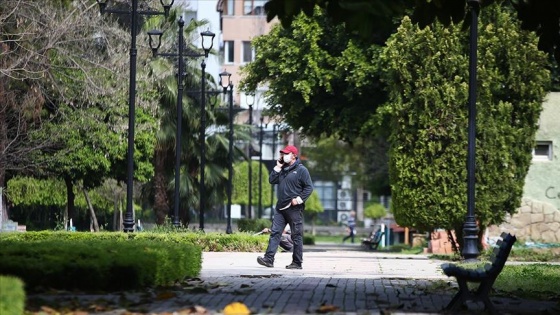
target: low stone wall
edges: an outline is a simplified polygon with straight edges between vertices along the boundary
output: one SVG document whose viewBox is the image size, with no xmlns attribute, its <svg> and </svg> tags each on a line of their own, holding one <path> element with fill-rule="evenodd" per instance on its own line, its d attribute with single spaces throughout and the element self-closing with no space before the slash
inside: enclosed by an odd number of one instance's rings
<svg viewBox="0 0 560 315">
<path fill-rule="evenodd" d="M 507 215 L 505 222 L 498 226 L 492 226 L 488 228 L 488 236 L 491 238 L 499 237 L 502 232 L 514 234 L 520 240 L 524 242 L 528 241 L 548 243 L 560 243 L 560 210 L 551 204 L 523 197 L 521 206 L 514 215 Z"/>
</svg>

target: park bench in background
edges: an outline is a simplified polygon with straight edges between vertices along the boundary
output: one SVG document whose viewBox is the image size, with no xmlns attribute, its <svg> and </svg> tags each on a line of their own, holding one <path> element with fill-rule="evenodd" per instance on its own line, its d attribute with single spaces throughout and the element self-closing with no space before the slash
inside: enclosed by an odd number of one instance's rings
<svg viewBox="0 0 560 315">
<path fill-rule="evenodd" d="M 483 302 L 486 309 L 495 314 L 496 311 L 488 296 L 497 277 L 502 270 L 510 253 L 513 245 L 516 241 L 516 237 L 508 233 L 501 233 L 502 240 L 498 241 L 490 263 L 485 265 L 484 268 L 474 269 L 468 269 L 460 267 L 454 264 L 448 263 L 442 265 L 443 272 L 448 276 L 452 276 L 456 278 L 459 288 L 458 292 L 447 306 L 445 310 L 451 312 L 456 311 L 458 307 L 462 306 L 468 301 L 479 301 Z M 472 291 L 468 289 L 468 282 L 479 283 L 478 289 Z"/>
<path fill-rule="evenodd" d="M 366 249 L 375 250 L 377 249 L 382 238 L 385 232 L 381 232 L 380 231 L 376 232 L 372 232 L 368 238 L 366 238 L 362 239 L 361 243 L 362 247 L 365 247 Z"/>
</svg>

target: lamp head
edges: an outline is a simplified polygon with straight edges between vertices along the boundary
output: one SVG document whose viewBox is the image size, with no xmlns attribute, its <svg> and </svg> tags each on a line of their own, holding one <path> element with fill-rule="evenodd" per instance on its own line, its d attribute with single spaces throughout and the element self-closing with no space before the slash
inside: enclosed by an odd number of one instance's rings
<svg viewBox="0 0 560 315">
<path fill-rule="evenodd" d="M 109 0 L 97 0 L 98 6 L 99 4 L 100 13 L 103 14 L 104 14 L 106 8 Z"/>
<path fill-rule="evenodd" d="M 169 15 L 170 9 L 174 2 L 174 0 L 169 0 L 171 1 L 168 3 L 163 1 L 165 0 L 160 0 L 160 2 L 162 5 L 164 9 L 164 13 L 165 17 L 168 17 Z"/>
<path fill-rule="evenodd" d="M 246 102 L 248 106 L 252 107 L 254 105 L 255 97 L 254 92 L 253 92 L 246 94 Z"/>
<path fill-rule="evenodd" d="M 154 29 L 147 32 L 149 36 L 149 43 L 150 47 L 152 50 L 153 56 L 156 57 L 157 55 L 157 50 L 160 48 L 161 44 L 161 38 L 163 34 L 163 32 L 159 30 L 155 29 Z"/>
<path fill-rule="evenodd" d="M 225 92 L 230 84 L 231 84 L 231 73 L 228 72 L 224 70 L 224 71 L 219 74 L 220 78 L 220 84 Z M 226 81 L 227 78 L 227 83 Z"/>
<path fill-rule="evenodd" d="M 215 36 L 216 35 L 212 32 L 208 30 L 201 32 L 202 40 L 202 47 L 204 51 L 205 57 L 208 57 L 208 55 L 213 46 L 213 40 Z M 205 40 L 205 38 L 209 40 L 210 42 L 210 46 L 208 47 L 206 47 Z"/>
</svg>

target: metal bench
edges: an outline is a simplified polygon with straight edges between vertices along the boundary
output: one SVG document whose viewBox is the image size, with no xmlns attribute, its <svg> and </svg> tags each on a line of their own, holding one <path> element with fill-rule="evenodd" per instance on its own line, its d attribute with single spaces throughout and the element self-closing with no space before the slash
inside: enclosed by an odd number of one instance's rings
<svg viewBox="0 0 560 315">
<path fill-rule="evenodd" d="M 445 311 L 452 312 L 456 311 L 458 307 L 463 306 L 468 301 L 480 301 L 484 303 L 485 308 L 492 313 L 496 313 L 494 306 L 488 296 L 497 277 L 502 270 L 511 251 L 513 245 L 516 241 L 516 237 L 508 233 L 502 233 L 501 240 L 497 242 L 498 247 L 495 248 L 492 257 L 491 262 L 487 264 L 482 268 L 476 269 L 469 269 L 463 268 L 451 263 L 446 263 L 441 266 L 445 274 L 450 277 L 455 277 L 459 286 L 459 291 L 453 298 L 450 303 L 446 306 Z M 477 290 L 469 290 L 467 283 L 479 283 Z"/>
<path fill-rule="evenodd" d="M 377 249 L 385 232 L 374 233 L 372 232 L 368 238 L 366 238 L 362 239 L 361 243 L 362 247 L 365 247 L 366 249 L 375 250 Z"/>
</svg>

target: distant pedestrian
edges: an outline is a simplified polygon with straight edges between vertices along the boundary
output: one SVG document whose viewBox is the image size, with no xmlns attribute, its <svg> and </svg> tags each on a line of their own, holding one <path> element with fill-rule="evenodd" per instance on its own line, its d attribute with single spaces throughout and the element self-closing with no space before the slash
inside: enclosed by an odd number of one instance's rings
<svg viewBox="0 0 560 315">
<path fill-rule="evenodd" d="M 291 236 L 293 243 L 292 263 L 286 266 L 287 269 L 302 269 L 303 253 L 303 213 L 305 205 L 305 201 L 309 198 L 313 190 L 313 187 L 310 175 L 307 169 L 300 161 L 298 157 L 298 149 L 294 146 L 289 145 L 280 151 L 281 156 L 277 161 L 276 165 L 269 175 L 269 184 L 278 184 L 277 195 L 278 200 L 275 209 L 269 242 L 264 257 L 259 256 L 256 261 L 261 265 L 268 267 L 273 267 L 274 263 L 274 258 L 281 240 L 282 232 L 286 224 L 290 224 Z"/>
<path fill-rule="evenodd" d="M 348 235 L 343 238 L 343 242 L 344 244 L 346 240 L 350 238 L 351 239 L 351 243 L 354 243 L 354 238 L 356 234 L 356 229 L 355 231 L 356 226 L 355 215 L 356 215 L 355 211 L 351 211 L 350 214 L 350 215 L 347 220 L 347 227 Z"/>
</svg>

